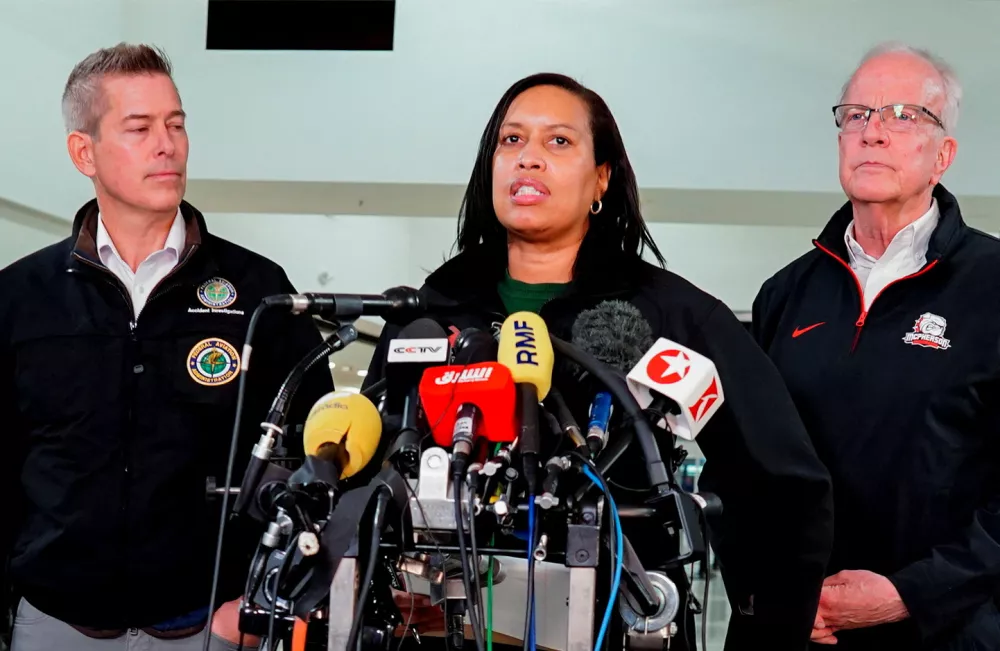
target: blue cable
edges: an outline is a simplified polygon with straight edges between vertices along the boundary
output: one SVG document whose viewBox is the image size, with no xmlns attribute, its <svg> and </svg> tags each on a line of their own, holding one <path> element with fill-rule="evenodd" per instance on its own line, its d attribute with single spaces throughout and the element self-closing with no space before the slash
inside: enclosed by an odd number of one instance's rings
<svg viewBox="0 0 1000 651">
<path fill-rule="evenodd" d="M 582 469 L 585 475 L 597 486 L 603 490 L 607 498 L 615 532 L 615 569 L 611 592 L 609 596 L 608 603 L 595 645 L 595 651 L 600 651 L 608 628 L 617 598 L 623 564 L 622 552 L 623 548 L 622 529 L 617 508 L 613 498 L 605 483 L 587 466 L 583 466 Z"/>
</svg>

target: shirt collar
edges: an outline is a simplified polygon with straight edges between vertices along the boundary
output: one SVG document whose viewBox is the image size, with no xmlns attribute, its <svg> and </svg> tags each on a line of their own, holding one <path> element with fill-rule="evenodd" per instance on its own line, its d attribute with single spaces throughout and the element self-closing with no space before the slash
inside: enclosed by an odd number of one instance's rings
<svg viewBox="0 0 1000 651">
<path fill-rule="evenodd" d="M 889 258 L 901 255 L 910 256 L 918 264 L 922 266 L 925 261 L 931 238 L 939 221 L 940 215 L 937 199 L 934 198 L 930 207 L 927 212 L 915 221 L 909 224 L 897 233 L 890 243 L 882 257 Z M 878 260 L 865 252 L 853 235 L 855 221 L 851 220 L 847 227 L 844 237 L 851 265 L 856 268 L 860 263 L 871 268 Z"/>
<path fill-rule="evenodd" d="M 186 242 L 186 224 L 179 208 L 168 234 L 164 246 L 160 251 L 171 251 L 177 260 Z M 96 245 L 101 262 L 107 267 L 112 257 L 121 257 L 105 226 L 102 216 L 98 212 L 96 239 Z"/>
</svg>

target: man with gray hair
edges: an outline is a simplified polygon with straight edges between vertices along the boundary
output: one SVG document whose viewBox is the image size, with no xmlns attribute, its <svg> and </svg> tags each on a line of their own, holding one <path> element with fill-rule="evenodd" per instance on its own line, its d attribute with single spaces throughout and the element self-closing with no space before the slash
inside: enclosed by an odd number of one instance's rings
<svg viewBox="0 0 1000 651">
<path fill-rule="evenodd" d="M 0 553 L 7 567 L 0 590 L 18 595 L 12 651 L 201 650 L 207 626 L 220 504 L 206 499 L 207 478 L 225 478 L 244 340 L 251 314 L 266 295 L 295 293 L 284 271 L 273 262 L 208 233 L 203 215 L 184 200 L 188 152 L 186 117 L 165 55 L 149 46 L 120 44 L 91 54 L 73 69 L 62 100 L 70 159 L 79 171 L 92 180 L 96 197 L 77 212 L 71 237 L 0 270 L 0 413 L 4 414 L 4 453 L 0 455 L 3 504 Z M 255 432 L 280 384 L 294 364 L 322 341 L 312 322 L 287 315 L 261 318 L 257 341 L 267 342 L 254 357 L 254 379 L 248 386 L 238 464 L 248 458 Z M 230 535 L 220 594 L 226 601 L 240 596 L 254 537 Z M 288 424 L 300 423 L 312 402 L 333 388 L 329 371 L 321 368 L 306 378 Z M 213 649 L 236 648 L 213 636 Z"/>
<path fill-rule="evenodd" d="M 812 250 L 766 281 L 755 302 L 752 327 L 756 338 L 781 371 L 834 484 L 835 542 L 812 637 L 815 642 L 853 650 L 1000 649 L 1000 296 L 1000 241 L 965 225 L 956 199 L 939 182 L 956 155 L 955 130 L 962 90 L 952 69 L 927 51 L 891 44 L 869 52 L 846 85 L 833 114 L 838 131 L 840 181 L 849 201 L 833 216 Z"/>
</svg>

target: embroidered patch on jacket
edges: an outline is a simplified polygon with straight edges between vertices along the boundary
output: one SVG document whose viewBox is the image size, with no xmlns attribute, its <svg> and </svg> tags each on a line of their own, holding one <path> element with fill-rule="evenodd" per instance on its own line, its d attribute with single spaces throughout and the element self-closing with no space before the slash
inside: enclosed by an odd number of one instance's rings
<svg viewBox="0 0 1000 651">
<path fill-rule="evenodd" d="M 234 285 L 225 279 L 216 277 L 206 281 L 199 286 L 197 292 L 198 299 L 205 307 L 217 309 L 229 307 L 237 300 L 237 293 Z"/>
<path fill-rule="evenodd" d="M 916 321 L 912 332 L 906 334 L 902 340 L 907 344 L 935 349 L 944 350 L 951 347 L 950 339 L 944 338 L 947 322 L 945 318 L 928 312 L 921 315 Z"/>
<path fill-rule="evenodd" d="M 197 383 L 207 386 L 221 386 L 233 380 L 238 374 L 240 367 L 240 358 L 238 353 L 232 345 L 222 339 L 210 338 L 201 341 L 193 347 L 188 356 L 187 362 L 189 374 Z"/>
</svg>

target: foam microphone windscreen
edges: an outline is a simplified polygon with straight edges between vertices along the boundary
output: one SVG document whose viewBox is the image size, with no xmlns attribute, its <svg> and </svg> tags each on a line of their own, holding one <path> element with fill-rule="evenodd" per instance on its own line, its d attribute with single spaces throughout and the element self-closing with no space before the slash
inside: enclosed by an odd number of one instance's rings
<svg viewBox="0 0 1000 651">
<path fill-rule="evenodd" d="M 629 373 L 654 343 L 651 327 L 636 307 L 630 303 L 619 300 L 601 302 L 593 308 L 581 312 L 572 326 L 572 343 L 605 364 L 625 374 Z"/>
<path fill-rule="evenodd" d="M 379 443 L 382 427 L 380 414 L 374 404 L 363 395 L 344 391 L 336 391 L 328 394 L 315 403 L 306 419 L 303 435 L 305 452 L 309 455 L 323 457 L 324 448 L 331 448 L 338 452 L 336 461 L 341 465 L 341 479 L 354 475 L 366 465 L 374 455 Z"/>
<path fill-rule="evenodd" d="M 453 365 L 466 365 L 497 360 L 498 343 L 492 335 L 482 330 L 475 328 L 468 328 L 463 330 L 457 335 L 452 344 Z"/>
<path fill-rule="evenodd" d="M 519 312 L 509 315 L 502 325 L 497 360 L 509 368 L 516 383 L 535 385 L 538 400 L 545 399 L 551 387 L 554 362 L 554 352 L 546 323 L 539 315 L 529 312 Z"/>
</svg>

